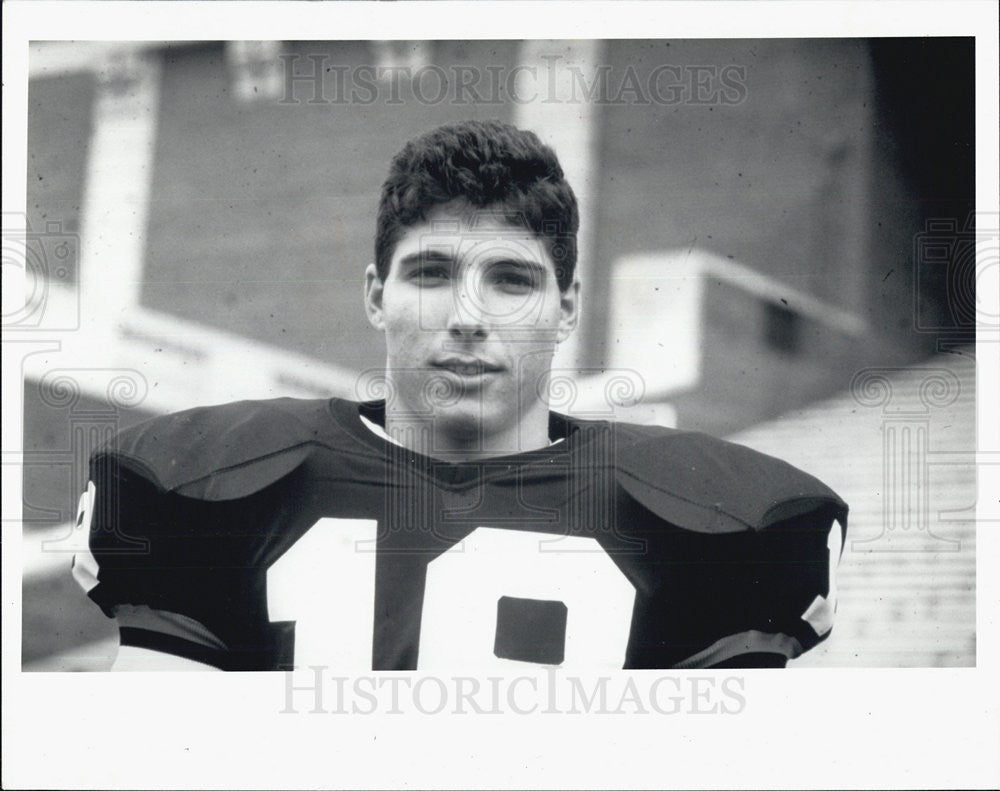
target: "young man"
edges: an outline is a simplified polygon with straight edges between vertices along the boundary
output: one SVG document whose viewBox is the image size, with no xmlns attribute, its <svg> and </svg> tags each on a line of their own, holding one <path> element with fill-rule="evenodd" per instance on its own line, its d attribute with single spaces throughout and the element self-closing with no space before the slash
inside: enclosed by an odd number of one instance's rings
<svg viewBox="0 0 1000 791">
<path fill-rule="evenodd" d="M 385 399 L 366 402 L 281 399 L 202 408 L 158 418 L 123 433 L 92 459 L 92 479 L 80 515 L 91 531 L 91 553 L 77 558 L 73 571 L 90 596 L 121 628 L 117 669 L 277 669 L 314 664 L 345 671 L 405 669 L 491 671 L 541 664 L 583 669 L 778 666 L 824 639 L 832 625 L 835 571 L 848 507 L 822 483 L 776 459 L 703 435 L 654 427 L 570 419 L 549 411 L 546 397 L 553 352 L 577 323 L 579 284 L 575 277 L 577 204 L 553 152 L 532 134 L 498 122 L 468 122 L 440 128 L 409 143 L 393 161 L 379 207 L 375 262 L 366 272 L 365 303 L 369 319 L 386 337 Z"/>
</svg>

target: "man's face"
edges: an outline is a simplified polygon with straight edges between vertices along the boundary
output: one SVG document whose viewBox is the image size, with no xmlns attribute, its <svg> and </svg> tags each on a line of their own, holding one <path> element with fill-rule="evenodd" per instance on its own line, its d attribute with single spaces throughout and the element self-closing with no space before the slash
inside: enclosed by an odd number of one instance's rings
<svg viewBox="0 0 1000 791">
<path fill-rule="evenodd" d="M 575 283 L 565 292 L 559 291 L 554 264 L 542 241 L 531 231 L 506 222 L 501 214 L 456 203 L 442 206 L 425 222 L 407 229 L 395 247 L 386 281 L 380 281 L 373 264 L 366 273 L 366 305 L 371 323 L 386 334 L 388 372 L 394 389 L 392 408 L 433 417 L 435 429 L 475 442 L 512 428 L 529 412 L 544 410 L 547 381 L 555 346 L 569 335 L 576 323 L 579 285 Z"/>
</svg>

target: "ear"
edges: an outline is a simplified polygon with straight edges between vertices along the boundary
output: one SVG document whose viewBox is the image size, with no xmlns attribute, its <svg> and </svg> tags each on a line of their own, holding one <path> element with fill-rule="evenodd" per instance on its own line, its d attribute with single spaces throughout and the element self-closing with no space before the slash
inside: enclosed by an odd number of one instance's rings
<svg viewBox="0 0 1000 791">
<path fill-rule="evenodd" d="M 385 330 L 382 302 L 384 290 L 384 285 L 378 274 L 375 264 L 373 263 L 367 266 L 365 271 L 364 300 L 367 317 L 372 326 L 381 331 Z"/>
<path fill-rule="evenodd" d="M 569 337 L 575 329 L 579 320 L 580 297 L 580 282 L 575 279 L 565 291 L 560 293 L 560 318 L 557 336 L 557 343 L 561 343 Z"/>
</svg>

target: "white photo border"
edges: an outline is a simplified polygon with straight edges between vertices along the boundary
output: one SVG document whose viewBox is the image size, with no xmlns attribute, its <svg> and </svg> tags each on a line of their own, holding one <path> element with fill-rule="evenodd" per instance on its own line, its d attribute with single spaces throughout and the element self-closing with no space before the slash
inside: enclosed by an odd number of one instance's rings
<svg viewBox="0 0 1000 791">
<path fill-rule="evenodd" d="M 736 674 L 745 701 L 739 713 L 705 716 L 688 708 L 677 714 L 575 716 L 555 713 L 425 714 L 410 700 L 404 714 L 281 713 L 287 692 L 285 674 L 25 674 L 20 669 L 20 539 L 16 525 L 3 524 L 3 787 L 117 788 L 494 787 L 994 787 L 1000 784 L 1000 762 L 997 757 L 1000 582 L 991 561 L 1000 555 L 996 497 L 982 494 L 979 501 L 976 667 L 966 669 L 749 671 L 685 673 L 719 684 Z M 938 36 L 976 36 L 977 211 L 998 215 L 997 6 L 992 2 L 599 2 L 456 2 L 42 2 L 15 0 L 3 4 L 4 83 L 3 212 L 25 211 L 28 41 L 36 40 L 100 40 L 556 38 L 692 38 Z M 977 341 L 978 451 L 1000 452 L 1000 425 L 995 405 L 1000 402 L 1000 343 L 995 333 Z M 3 402 L 20 404 L 21 371 L 4 344 Z M 4 448 L 20 447 L 20 415 L 4 410 Z M 978 472 L 980 493 L 1000 492 L 1000 468 L 983 464 Z M 3 500 L 20 501 L 20 474 L 5 466 Z M 632 673 L 640 690 L 646 690 L 665 673 Z"/>
</svg>

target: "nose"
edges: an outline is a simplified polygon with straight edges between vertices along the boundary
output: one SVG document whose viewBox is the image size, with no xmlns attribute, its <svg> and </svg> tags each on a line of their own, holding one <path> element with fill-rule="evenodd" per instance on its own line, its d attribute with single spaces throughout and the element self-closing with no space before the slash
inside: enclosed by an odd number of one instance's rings
<svg viewBox="0 0 1000 791">
<path fill-rule="evenodd" d="M 473 273 L 466 272 L 464 277 L 455 280 L 451 295 L 451 304 L 448 318 L 447 329 L 452 339 L 485 339 L 488 335 L 488 323 L 486 319 L 486 307 L 482 302 L 482 296 L 476 287 Z"/>
</svg>

